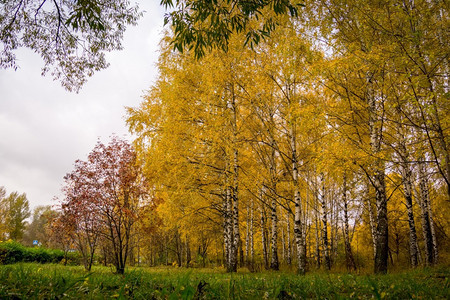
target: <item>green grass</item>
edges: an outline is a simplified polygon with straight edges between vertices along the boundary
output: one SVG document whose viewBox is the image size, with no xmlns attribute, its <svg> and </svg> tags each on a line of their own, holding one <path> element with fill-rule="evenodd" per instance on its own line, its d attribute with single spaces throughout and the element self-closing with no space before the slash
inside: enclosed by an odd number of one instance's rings
<svg viewBox="0 0 450 300">
<path fill-rule="evenodd" d="M 129 268 L 124 275 L 114 275 L 108 267 L 94 267 L 91 273 L 86 273 L 82 267 L 50 264 L 20 263 L 0 266 L 0 299 L 109 299 L 113 298 L 120 299 L 303 299 L 307 298 L 324 299 L 449 299 L 449 269 L 444 267 L 439 268 L 410 270 L 401 273 L 382 275 L 366 275 L 314 273 L 303 276 L 290 273 L 272 272 L 253 273 L 243 272 L 228 274 L 220 269 L 198 269 L 158 268 Z"/>
</svg>

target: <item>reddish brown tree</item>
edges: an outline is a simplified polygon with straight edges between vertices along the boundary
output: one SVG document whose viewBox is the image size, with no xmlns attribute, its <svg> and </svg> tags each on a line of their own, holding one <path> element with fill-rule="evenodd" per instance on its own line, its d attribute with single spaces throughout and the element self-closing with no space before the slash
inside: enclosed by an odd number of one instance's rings
<svg viewBox="0 0 450 300">
<path fill-rule="evenodd" d="M 65 266 L 68 260 L 67 257 L 67 253 L 72 249 L 73 243 L 73 232 L 74 228 L 73 223 L 69 222 L 66 218 L 61 212 L 57 212 L 53 219 L 49 221 L 50 226 L 47 228 L 49 237 L 49 246 L 52 248 L 62 249 L 64 252 L 64 257 L 63 262 Z"/>
<path fill-rule="evenodd" d="M 79 246 L 80 251 L 82 244 L 89 245 L 92 256 L 99 238 L 105 238 L 110 245 L 114 264 L 116 268 L 116 272 L 120 274 L 124 273 L 126 263 L 131 248 L 133 227 L 137 219 L 140 203 L 144 200 L 146 193 L 146 185 L 136 158 L 136 154 L 132 146 L 124 140 L 114 137 L 107 146 L 99 142 L 89 155 L 87 161 L 76 161 L 74 170 L 65 176 L 66 184 L 64 190 L 66 197 L 61 206 L 65 215 L 70 216 L 76 225 L 77 239 L 83 241 Z"/>
<path fill-rule="evenodd" d="M 97 202 L 101 201 L 98 197 L 100 192 L 95 184 L 96 180 L 92 165 L 88 162 L 77 160 L 74 165 L 74 170 L 64 177 L 66 183 L 63 189 L 65 197 L 61 204 L 61 208 L 62 214 L 60 218 L 65 230 L 70 236 L 73 243 L 81 254 L 84 266 L 87 271 L 90 271 L 94 260 L 94 256 L 103 227 L 102 217 L 99 212 Z"/>
</svg>

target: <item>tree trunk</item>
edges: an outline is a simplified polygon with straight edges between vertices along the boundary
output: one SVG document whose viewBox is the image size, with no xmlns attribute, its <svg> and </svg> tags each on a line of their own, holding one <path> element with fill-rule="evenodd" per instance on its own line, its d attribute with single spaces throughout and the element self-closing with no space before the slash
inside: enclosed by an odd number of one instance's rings
<svg viewBox="0 0 450 300">
<path fill-rule="evenodd" d="M 165 252 L 166 256 L 165 254 L 166 258 L 165 256 L 166 260 L 166 265 L 169 265 L 169 244 L 168 235 L 166 235 L 165 238 L 165 250 L 166 254 Z"/>
<path fill-rule="evenodd" d="M 230 268 L 227 270 L 230 272 L 237 272 L 238 260 L 238 252 L 240 239 L 239 222 L 239 209 L 238 186 L 238 174 L 239 164 L 238 159 L 237 136 L 237 111 L 235 95 L 234 90 L 234 86 L 232 86 L 232 93 L 231 104 L 232 118 L 233 140 L 233 161 L 232 176 L 233 178 L 232 183 L 233 185 L 231 189 L 232 193 L 232 216 L 233 228 L 232 248 L 230 260 Z"/>
<path fill-rule="evenodd" d="M 223 258 L 225 263 L 224 264 L 228 270 L 228 268 L 230 259 L 231 237 L 231 196 L 229 188 L 227 187 L 224 194 L 223 199 L 223 224 L 224 252 L 224 256 Z"/>
<path fill-rule="evenodd" d="M 182 267 L 182 256 L 183 258 L 182 251 L 182 244 L 180 235 L 178 229 L 178 227 L 175 227 L 175 237 L 174 235 L 175 243 L 176 255 L 177 261 L 177 265 L 178 267 Z"/>
<path fill-rule="evenodd" d="M 245 260 L 248 265 L 250 260 L 250 258 L 249 260 L 250 246 L 250 210 L 248 206 L 247 207 L 247 213 L 246 224 L 246 228 L 245 247 Z"/>
<path fill-rule="evenodd" d="M 296 149 L 296 136 L 295 125 L 292 121 L 290 132 L 291 138 L 292 160 L 292 173 L 294 189 L 294 201 L 295 205 L 294 226 L 294 234 L 297 252 L 298 272 L 300 274 L 305 274 L 306 270 L 306 264 L 305 241 L 303 232 L 302 221 L 302 206 L 299 188 L 298 175 L 298 169 Z"/>
<path fill-rule="evenodd" d="M 385 168 L 384 161 L 377 155 L 380 155 L 383 136 L 383 121 L 384 107 L 382 103 L 377 106 L 377 98 L 374 92 L 373 83 L 374 74 L 370 72 L 367 75 L 367 87 L 366 96 L 368 108 L 368 120 L 371 150 L 371 154 L 375 157 L 375 161 L 372 165 L 373 174 L 367 175 L 372 177 L 371 181 L 375 190 L 375 197 L 377 213 L 376 220 L 376 233 L 375 238 L 376 244 L 374 266 L 374 273 L 387 273 L 389 255 L 388 238 L 388 225 L 387 202 L 385 183 Z"/>
<path fill-rule="evenodd" d="M 231 234 L 230 247 L 231 245 L 229 256 L 229 265 L 227 271 L 230 272 L 237 272 L 238 262 L 239 243 L 240 239 L 239 228 L 239 213 L 238 206 L 237 185 L 237 181 L 235 178 L 234 182 L 234 186 L 230 188 L 231 194 L 231 201 L 232 209 L 230 222 L 231 224 Z M 237 168 L 234 168 L 235 172 L 237 172 Z"/>
<path fill-rule="evenodd" d="M 330 245 L 330 266 L 334 262 L 337 255 L 337 233 L 338 231 L 336 226 L 337 222 L 336 216 L 337 216 L 335 204 L 336 204 L 336 202 L 334 198 L 334 193 L 333 188 L 329 187 L 331 188 L 328 191 L 328 204 L 329 202 L 328 207 L 330 212 L 329 217 L 330 239 L 329 237 Z"/>
<path fill-rule="evenodd" d="M 384 167 L 379 167 L 374 177 L 374 182 L 376 193 L 377 218 L 376 235 L 376 245 L 375 262 L 374 269 L 375 273 L 387 273 L 389 248 L 388 245 L 388 225 L 387 204 L 386 191 L 385 193 Z"/>
<path fill-rule="evenodd" d="M 250 213 L 250 251 L 250 263 L 253 267 L 254 259 L 254 242 L 253 223 L 253 199 L 251 200 Z"/>
<path fill-rule="evenodd" d="M 267 249 L 267 241 L 266 243 L 267 237 L 264 211 L 262 203 L 261 205 L 261 229 L 262 245 L 263 257 L 265 269 L 269 269 L 269 263 Z"/>
<path fill-rule="evenodd" d="M 282 226 L 281 231 L 282 237 L 281 235 L 282 251 L 282 261 L 286 262 L 286 255 L 287 257 L 286 248 L 286 237 L 285 233 L 284 226 Z"/>
<path fill-rule="evenodd" d="M 425 163 L 421 162 L 419 164 L 419 186 L 421 199 L 420 203 L 422 215 L 422 229 L 424 238 L 425 248 L 425 265 L 432 265 L 434 262 L 433 248 L 433 244 L 429 212 L 429 199 L 428 180 L 427 176 L 425 169 Z"/>
<path fill-rule="evenodd" d="M 231 187 L 228 186 L 226 190 L 227 207 L 226 212 L 226 232 L 227 236 L 226 245 L 226 264 L 227 272 L 233 272 L 233 265 L 234 261 L 237 262 L 237 258 L 235 257 L 233 262 L 233 256 L 238 253 L 234 253 L 233 245 L 234 245 L 233 222 L 233 201 L 232 196 Z"/>
<path fill-rule="evenodd" d="M 346 264 L 347 268 L 349 271 L 354 270 L 356 270 L 356 265 L 352 252 L 349 234 L 349 223 L 348 210 L 347 189 L 347 179 L 346 174 L 344 174 L 343 181 L 343 193 L 342 198 L 343 196 L 344 212 L 344 242 L 345 246 Z"/>
<path fill-rule="evenodd" d="M 242 239 L 240 239 L 238 244 L 239 254 L 239 266 L 242 267 L 245 265 L 245 261 L 243 245 Z"/>
<path fill-rule="evenodd" d="M 279 270 L 278 249 L 277 241 L 278 239 L 278 223 L 277 208 L 277 204 L 275 200 L 275 199 L 272 200 L 271 211 L 271 218 L 272 222 L 271 231 L 271 261 L 270 268 L 273 270 Z"/>
<path fill-rule="evenodd" d="M 324 175 L 322 174 L 321 174 L 321 188 L 320 199 L 322 214 L 322 238 L 323 250 L 323 254 L 325 261 L 326 267 L 329 271 L 331 268 L 331 261 L 329 251 L 328 236 L 327 215 L 326 196 L 325 194 L 326 192 Z"/>
<path fill-rule="evenodd" d="M 314 201 L 314 207 L 315 227 L 315 249 L 316 263 L 317 269 L 320 269 L 321 265 L 321 258 L 320 239 L 320 230 L 319 211 L 316 199 L 317 199 L 317 193 L 314 193 L 315 200 Z"/>
<path fill-rule="evenodd" d="M 186 259 L 186 265 L 185 263 L 186 268 L 189 268 L 190 266 L 191 259 L 191 255 L 190 242 L 189 237 L 186 233 L 185 241 L 185 245 Z"/>
<path fill-rule="evenodd" d="M 278 231 L 277 198 L 277 179 L 276 156 L 276 147 L 274 138 L 269 130 L 271 148 L 271 152 L 269 160 L 270 168 L 269 172 L 270 174 L 271 193 L 270 194 L 272 199 L 270 208 L 271 210 L 271 253 L 270 268 L 273 270 L 279 270 L 278 247 Z"/>
<path fill-rule="evenodd" d="M 292 250 L 290 233 L 291 229 L 290 222 L 290 216 L 289 211 L 287 214 L 286 212 L 287 230 L 286 234 L 287 244 L 287 255 L 286 260 L 288 265 L 291 265 L 292 261 Z"/>
<path fill-rule="evenodd" d="M 408 221 L 409 229 L 409 238 L 410 260 L 411 265 L 414 269 L 418 264 L 418 251 L 417 236 L 414 217 L 413 208 L 412 189 L 413 191 L 412 176 L 412 171 L 410 165 L 408 161 L 410 156 L 407 149 L 406 144 L 406 140 L 407 130 L 403 124 L 403 118 L 401 117 L 397 129 L 399 133 L 399 142 L 398 151 L 400 158 L 400 169 L 404 190 L 405 203 L 407 210 Z M 398 110 L 399 116 L 402 116 L 401 108 L 399 106 Z"/>
<path fill-rule="evenodd" d="M 417 235 L 415 225 L 413 210 L 412 193 L 412 189 L 411 170 L 406 161 L 403 161 L 402 166 L 402 172 L 404 191 L 405 203 L 407 210 L 409 229 L 409 237 L 410 259 L 410 263 L 413 268 L 418 265 L 418 254 Z"/>
<path fill-rule="evenodd" d="M 368 211 L 369 217 L 369 224 L 371 232 L 372 241 L 373 253 L 373 257 L 375 261 L 376 251 L 376 235 L 375 218 L 375 214 L 372 206 L 371 199 L 371 195 L 368 187 L 367 189 L 367 193 L 366 206 Z"/>
<path fill-rule="evenodd" d="M 434 264 L 437 264 L 438 262 L 438 252 L 437 241 L 436 236 L 434 223 L 432 211 L 431 206 L 431 202 L 429 199 L 428 203 L 429 215 L 431 234 L 432 235 L 433 251 L 433 258 Z"/>
</svg>

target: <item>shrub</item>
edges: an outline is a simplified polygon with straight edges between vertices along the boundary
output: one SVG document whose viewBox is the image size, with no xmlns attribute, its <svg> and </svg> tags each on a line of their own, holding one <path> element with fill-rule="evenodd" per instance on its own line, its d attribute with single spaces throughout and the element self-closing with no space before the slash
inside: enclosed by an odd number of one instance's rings
<svg viewBox="0 0 450 300">
<path fill-rule="evenodd" d="M 8 240 L 10 241 L 0 243 L 0 263 L 3 264 L 9 264 L 17 262 L 24 261 L 25 259 L 25 254 L 26 250 L 24 246 L 14 241 Z"/>
<path fill-rule="evenodd" d="M 55 263 L 60 261 L 63 259 L 64 255 L 63 251 L 59 250 L 49 249 L 38 247 L 35 248 L 25 247 L 19 243 L 14 241 L 9 241 L 5 242 L 0 242 L 0 264 L 10 264 L 18 262 L 28 262 L 49 263 L 53 262 Z"/>
<path fill-rule="evenodd" d="M 61 264 L 73 266 L 77 265 L 81 265 L 82 258 L 80 253 L 78 252 L 68 252 L 66 255 L 66 260 L 64 260 L 64 255 L 60 261 Z"/>
</svg>

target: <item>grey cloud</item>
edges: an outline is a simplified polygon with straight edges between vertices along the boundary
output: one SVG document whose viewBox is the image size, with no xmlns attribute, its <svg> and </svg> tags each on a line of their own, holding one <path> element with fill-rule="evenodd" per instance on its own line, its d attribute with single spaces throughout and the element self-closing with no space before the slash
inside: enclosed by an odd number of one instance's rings
<svg viewBox="0 0 450 300">
<path fill-rule="evenodd" d="M 17 191 L 21 193 L 27 193 L 31 206 L 52 204 L 52 198 L 59 195 L 64 175 L 72 169 L 73 163 L 76 159 L 84 159 L 94 146 L 99 137 L 105 142 L 114 133 L 118 135 L 127 135 L 127 129 L 124 122 L 125 106 L 137 106 L 141 100 L 142 92 L 148 89 L 157 76 L 156 64 L 164 11 L 156 1 L 145 1 L 140 5 L 147 12 L 137 27 L 129 28 L 125 35 L 123 51 L 106 54 L 111 64 L 109 68 L 94 75 L 79 94 L 72 94 L 65 91 L 58 82 L 53 82 L 50 76 L 41 77 L 41 60 L 37 55 L 27 50 L 19 50 L 18 55 L 21 67 L 18 71 L 0 69 L 0 186 L 5 186 L 8 192 Z"/>
</svg>

